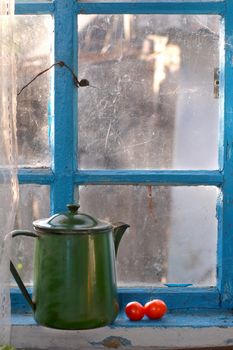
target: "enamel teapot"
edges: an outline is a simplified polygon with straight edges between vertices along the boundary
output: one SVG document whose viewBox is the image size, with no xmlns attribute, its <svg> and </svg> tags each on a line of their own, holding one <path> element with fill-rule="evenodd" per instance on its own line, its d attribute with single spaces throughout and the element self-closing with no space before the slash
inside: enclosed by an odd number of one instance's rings
<svg viewBox="0 0 233 350">
<path fill-rule="evenodd" d="M 32 300 L 29 294 L 12 262 L 10 264 L 11 272 L 19 287 L 33 311 L 35 320 L 41 325 L 59 329 L 89 329 L 104 326 L 113 322 L 119 311 L 116 280 L 115 259 L 120 241 L 125 231 L 130 226 L 124 223 L 110 224 L 96 219 L 89 215 L 79 212 L 79 205 L 67 204 L 68 211 L 60 214 L 56 214 L 49 218 L 38 220 L 33 222 L 35 232 L 20 230 L 16 230 L 11 233 L 13 238 L 20 235 L 29 236 L 36 238 L 34 261 L 34 279 Z"/>
</svg>

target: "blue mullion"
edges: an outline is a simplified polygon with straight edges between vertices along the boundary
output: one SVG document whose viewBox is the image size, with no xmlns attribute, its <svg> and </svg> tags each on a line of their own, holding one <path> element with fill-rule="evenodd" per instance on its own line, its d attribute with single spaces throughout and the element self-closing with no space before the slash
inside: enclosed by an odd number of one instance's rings
<svg viewBox="0 0 233 350">
<path fill-rule="evenodd" d="M 223 171 L 224 161 L 223 163 L 224 157 L 224 119 L 225 121 L 224 114 L 225 114 L 224 107 L 225 105 L 224 100 L 224 96 L 225 76 L 224 78 L 225 72 L 225 18 L 222 18 L 221 23 L 220 21 L 219 42 L 219 148 L 218 157 L 219 169 Z"/>
<path fill-rule="evenodd" d="M 233 176 L 232 178 L 233 170 L 233 92 L 232 88 L 233 84 L 233 67 L 232 63 L 233 51 L 233 23 L 232 19 L 233 9 L 233 4 L 232 0 L 227 1 L 225 20 L 225 72 L 224 97 L 225 101 L 224 108 L 224 157 L 223 161 L 224 175 L 224 181 L 222 189 L 223 202 L 222 203 L 222 228 L 219 233 L 218 256 L 218 284 L 221 294 L 221 304 L 223 308 L 233 308 L 233 225 L 232 221 L 233 215 Z"/>
<path fill-rule="evenodd" d="M 73 125 L 74 131 L 73 138 L 74 136 L 73 149 L 73 153 L 74 157 L 73 160 L 74 176 L 75 178 L 75 171 L 77 170 L 78 166 L 78 154 L 77 150 L 78 140 L 78 89 L 76 89 L 76 92 L 74 96 L 73 105 Z M 73 55 L 74 71 L 77 77 L 78 75 L 78 17 L 76 13 L 74 13 L 74 17 L 73 36 Z"/>
<path fill-rule="evenodd" d="M 54 7 L 55 7 L 53 2 L 48 3 L 42 2 L 44 3 L 16 3 L 15 6 L 15 14 L 18 15 L 29 15 L 48 14 L 52 14 L 54 11 Z"/>
<path fill-rule="evenodd" d="M 18 179 L 20 184 L 37 184 L 48 185 L 53 183 L 54 179 L 54 175 L 51 169 L 23 169 L 23 168 L 18 170 Z"/>
<path fill-rule="evenodd" d="M 221 186 L 223 183 L 223 174 L 218 171 L 194 171 L 160 170 L 155 171 L 147 170 L 81 170 L 75 173 L 75 183 L 78 185 L 97 184 L 101 185 L 106 184 L 140 184 L 163 185 L 198 185 Z"/>
<path fill-rule="evenodd" d="M 54 181 L 51 187 L 51 210 L 53 213 L 65 210 L 67 203 L 73 202 L 73 192 L 74 152 L 74 120 L 73 115 L 74 97 L 76 93 L 76 88 L 73 82 L 71 73 L 66 68 L 56 67 L 54 79 L 54 124 L 53 129 L 54 135 L 52 148 L 53 160 L 52 167 L 55 177 Z M 74 68 L 73 35 L 75 22 L 74 3 L 72 0 L 56 0 L 55 13 L 54 11 L 55 41 L 54 47 L 55 57 L 55 62 L 60 61 L 64 61 L 70 68 Z"/>
<path fill-rule="evenodd" d="M 218 155 L 219 169 L 224 169 L 224 158 L 225 154 L 224 147 L 224 137 L 225 137 L 224 133 L 225 111 L 225 76 L 225 18 L 223 18 L 221 23 L 219 37 L 219 151 Z M 222 276 L 223 271 L 222 268 L 222 257 L 221 255 L 223 252 L 223 195 L 222 190 L 217 200 L 216 211 L 216 215 L 218 222 L 218 230 L 217 253 L 217 263 L 216 270 L 217 283 L 219 290 L 221 290 Z"/>
<path fill-rule="evenodd" d="M 191 14 L 219 14 L 223 15 L 225 12 L 225 1 L 219 2 L 214 1 L 208 2 L 203 2 L 199 1 L 195 2 L 190 2 L 186 1 L 181 3 L 169 2 L 164 3 L 154 2 L 113 2 L 105 2 L 101 3 L 97 2 L 93 3 L 85 2 L 86 3 L 80 2 L 76 3 L 75 9 L 78 14 Z"/>
</svg>

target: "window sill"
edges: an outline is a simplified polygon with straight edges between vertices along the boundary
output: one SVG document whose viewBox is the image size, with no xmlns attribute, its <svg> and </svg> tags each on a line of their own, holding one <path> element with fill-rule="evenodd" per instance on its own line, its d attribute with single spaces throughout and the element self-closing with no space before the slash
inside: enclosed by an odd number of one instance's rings
<svg viewBox="0 0 233 350">
<path fill-rule="evenodd" d="M 146 348 L 151 346 L 162 347 L 189 347 L 220 346 L 233 345 L 232 329 L 233 327 L 233 314 L 230 310 L 221 312 L 218 310 L 188 311 L 171 311 L 165 316 L 161 320 L 155 321 L 144 319 L 138 322 L 129 321 L 123 313 L 120 313 L 115 322 L 109 326 L 96 329 L 81 331 L 69 331 L 50 329 L 37 325 L 31 314 L 12 314 L 12 343 L 17 347 L 25 347 L 29 348 L 38 347 L 42 349 L 48 349 L 49 347 L 66 349 L 77 349 L 77 344 L 79 349 L 94 346 L 115 347 L 126 346 L 127 349 L 133 346 Z"/>
<path fill-rule="evenodd" d="M 120 313 L 114 323 L 108 326 L 110 329 L 122 327 L 127 328 L 140 328 L 144 327 L 151 328 L 158 328 L 156 327 L 169 328 L 185 327 L 198 328 L 215 327 L 226 328 L 233 327 L 233 312 L 229 310 L 220 311 L 218 310 L 195 310 L 191 311 L 181 310 L 174 310 L 167 313 L 162 319 L 158 320 L 150 320 L 145 317 L 143 320 L 137 322 L 128 320 L 128 319 L 123 312 Z M 32 314 L 26 314 L 16 313 L 12 315 L 12 325 L 15 326 L 23 325 L 32 326 L 39 326 L 34 320 Z"/>
<path fill-rule="evenodd" d="M 12 312 L 12 343 L 18 348 L 35 348 L 46 349 L 50 348 L 75 350 L 80 349 L 88 349 L 93 345 L 98 348 L 98 345 L 113 348 L 124 346 L 125 350 L 133 346 L 144 350 L 148 347 L 165 347 L 169 348 L 196 347 L 207 347 L 233 345 L 233 338 L 232 334 L 233 326 L 233 312 L 229 310 L 222 310 L 218 309 L 219 303 L 219 291 L 215 288 L 196 289 L 190 288 L 160 288 L 153 291 L 119 289 L 119 298 L 121 311 L 129 301 L 136 300 L 144 303 L 153 297 L 161 298 L 166 302 L 169 308 L 169 312 L 160 320 L 156 321 L 152 321 L 145 318 L 141 321 L 137 322 L 133 322 L 128 320 L 123 311 L 119 315 L 115 322 L 108 326 L 100 328 L 82 331 L 68 331 L 45 328 L 38 325 L 33 319 L 30 309 L 22 295 L 17 288 L 11 290 Z M 175 304 L 178 310 L 173 310 L 171 306 Z M 115 346 L 110 346 L 112 340 Z M 200 307 L 197 311 L 197 306 Z"/>
</svg>

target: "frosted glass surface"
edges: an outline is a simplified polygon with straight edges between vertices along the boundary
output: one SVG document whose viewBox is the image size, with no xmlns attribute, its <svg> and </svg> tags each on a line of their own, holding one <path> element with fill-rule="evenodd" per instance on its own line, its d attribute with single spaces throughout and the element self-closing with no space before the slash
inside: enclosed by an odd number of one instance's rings
<svg viewBox="0 0 233 350">
<path fill-rule="evenodd" d="M 31 185 L 20 185 L 19 204 L 15 222 L 15 226 L 14 229 L 22 229 L 33 230 L 32 222 L 35 220 L 48 217 L 50 216 L 50 201 L 49 197 L 50 191 L 49 186 Z M 33 276 L 33 266 L 34 246 L 35 242 L 34 238 L 21 236 L 23 237 L 14 237 L 12 244 L 12 259 L 20 275 L 25 283 L 32 284 Z M 13 277 L 12 278 L 12 284 L 15 284 Z"/>
<path fill-rule="evenodd" d="M 117 262 L 118 282 L 119 286 L 149 286 L 160 285 L 164 283 L 190 283 L 200 286 L 213 286 L 216 282 L 216 258 L 217 234 L 216 203 L 219 189 L 212 187 L 173 187 L 129 186 L 108 186 L 94 186 L 80 187 L 80 211 L 108 221 L 112 223 L 122 221 L 129 224 L 130 228 L 123 237 L 119 249 Z M 78 191 L 75 197 L 78 201 Z"/>
<path fill-rule="evenodd" d="M 17 132 L 18 140 L 19 162 L 19 166 L 28 166 L 32 167 L 41 166 L 49 166 L 51 162 L 51 157 L 49 147 L 49 142 L 48 133 L 49 135 L 48 120 L 51 116 L 48 111 L 50 108 L 50 86 L 51 76 L 49 72 L 37 79 L 20 94 L 17 99 Z M 53 35 L 52 20 L 51 16 L 21 16 L 16 16 L 15 43 L 15 49 L 17 61 L 17 89 L 18 91 L 40 72 L 51 65 L 51 48 Z"/>
<path fill-rule="evenodd" d="M 219 16 L 147 15 L 80 15 L 78 19 L 79 41 L 79 78 L 87 78 L 94 87 L 80 88 L 78 101 L 79 123 L 79 168 L 89 169 L 218 169 L 218 121 L 219 99 L 214 98 L 214 69 L 219 66 Z"/>
</svg>

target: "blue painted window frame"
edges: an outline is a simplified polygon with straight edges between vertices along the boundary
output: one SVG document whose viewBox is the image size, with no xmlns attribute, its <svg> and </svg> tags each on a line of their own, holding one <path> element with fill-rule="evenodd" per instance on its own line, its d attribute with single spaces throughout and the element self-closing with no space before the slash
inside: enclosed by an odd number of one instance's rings
<svg viewBox="0 0 233 350">
<path fill-rule="evenodd" d="M 52 213 L 64 210 L 66 204 L 73 201 L 74 187 L 78 185 L 127 184 L 142 184 L 176 186 L 205 185 L 218 186 L 221 190 L 221 197 L 217 206 L 219 226 L 218 241 L 217 286 L 206 288 L 182 287 L 146 289 L 119 289 L 122 306 L 133 298 L 143 302 L 154 296 L 164 298 L 170 309 L 202 308 L 207 309 L 231 309 L 233 305 L 233 188 L 232 180 L 233 168 L 233 100 L 233 66 L 232 62 L 233 52 L 233 0 L 218 1 L 170 2 L 164 3 L 156 2 L 82 3 L 71 0 L 54 0 L 54 2 L 17 3 L 15 12 L 19 15 L 52 14 L 54 20 L 54 61 L 64 61 L 77 72 L 77 14 L 219 14 L 222 18 L 222 29 L 221 33 L 222 43 L 220 59 L 220 95 L 221 99 L 220 120 L 219 170 L 211 171 L 200 170 L 194 171 L 176 171 L 110 170 L 78 170 L 76 164 L 77 156 L 76 152 L 77 136 L 77 90 L 74 86 L 71 75 L 66 74 L 65 70 L 55 68 L 54 77 L 54 110 L 52 132 L 53 137 L 51 141 L 52 149 L 52 164 L 51 169 L 20 169 L 18 175 L 20 184 L 35 184 L 50 185 L 51 191 L 50 199 Z M 20 293 L 14 292 L 12 296 L 17 309 Z"/>
</svg>

